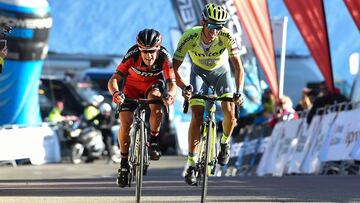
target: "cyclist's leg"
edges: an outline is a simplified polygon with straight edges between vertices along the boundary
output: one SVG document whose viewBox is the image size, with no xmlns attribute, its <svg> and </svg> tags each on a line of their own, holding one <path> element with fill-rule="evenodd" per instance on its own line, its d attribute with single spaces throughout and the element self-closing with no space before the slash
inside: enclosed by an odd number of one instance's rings
<svg viewBox="0 0 360 203">
<path fill-rule="evenodd" d="M 133 113 L 136 108 L 133 104 L 125 103 L 121 105 L 121 108 L 119 116 L 120 122 L 120 126 L 118 134 L 118 139 L 119 143 L 121 160 L 120 163 L 120 168 L 118 171 L 117 183 L 119 187 L 124 187 L 128 185 L 128 175 L 130 170 L 128 160 L 129 151 L 129 147 L 131 140 L 130 136 L 129 136 L 131 125 L 133 121 Z M 132 86 L 128 84 L 124 87 L 124 92 L 127 98 L 136 98 L 139 93 L 137 89 Z"/>
<path fill-rule="evenodd" d="M 196 169 L 196 158 L 199 150 L 199 146 L 201 137 L 201 125 L 203 121 L 204 106 L 200 105 L 192 105 L 191 108 L 192 112 L 192 116 L 189 128 L 188 135 L 188 153 L 187 166 L 188 166 L 185 173 L 185 182 L 190 185 L 196 185 L 197 181 L 195 173 Z"/>
<path fill-rule="evenodd" d="M 190 105 L 192 113 L 192 116 L 189 128 L 188 135 L 188 158 L 187 163 L 188 167 L 185 174 L 185 181 L 190 185 L 195 185 L 197 182 L 196 178 L 195 173 L 196 160 L 195 159 L 198 153 L 201 136 L 201 125 L 203 122 L 203 118 L 205 102 L 201 99 L 191 99 L 190 101 Z M 203 90 L 208 88 L 204 82 L 200 88 L 194 89 L 194 92 L 203 92 Z M 194 86 L 197 87 L 199 86 Z"/>
<path fill-rule="evenodd" d="M 118 171 L 118 174 L 117 183 L 119 187 L 124 187 L 128 185 L 128 180 L 129 168 L 128 157 L 129 151 L 128 153 L 130 142 L 130 135 L 129 137 L 130 128 L 133 118 L 133 113 L 130 111 L 124 111 L 120 112 L 120 122 L 121 124 L 119 130 L 118 137 L 120 149 L 121 159 L 120 163 L 120 167 Z"/>
<path fill-rule="evenodd" d="M 158 137 L 161 125 L 162 117 L 162 111 L 161 106 L 152 104 L 150 106 L 149 104 L 150 111 L 151 111 L 149 120 L 150 126 L 150 159 L 153 160 L 159 160 L 159 159 L 161 155 L 161 151 L 159 145 L 159 139 Z M 158 87 L 163 84 L 161 84 L 155 83 L 157 84 L 151 84 L 150 88 L 148 88 L 147 94 L 147 98 L 152 99 L 161 99 L 162 95 L 161 91 L 162 87 Z"/>
<path fill-rule="evenodd" d="M 223 133 L 221 137 L 220 144 L 220 152 L 218 157 L 218 161 L 220 165 L 225 165 L 228 163 L 230 155 L 230 147 L 229 143 L 230 139 L 230 136 L 233 130 L 236 125 L 235 111 L 235 105 L 231 102 L 227 102 L 223 101 L 225 102 L 221 102 L 221 105 L 224 116 L 224 119 L 222 123 L 223 129 Z M 221 96 L 222 97 L 228 97 L 232 98 L 234 90 L 233 80 L 232 80 L 229 72 L 224 72 L 226 73 L 221 74 L 218 79 L 217 81 L 216 88 L 217 94 Z"/>
<path fill-rule="evenodd" d="M 121 159 L 123 160 L 127 159 L 128 151 L 130 143 L 130 138 L 129 134 L 130 130 L 130 127 L 132 123 L 133 117 L 133 112 L 127 111 L 123 111 L 121 112 L 120 113 L 120 122 L 121 124 L 119 130 L 118 136 L 119 144 L 121 155 Z"/>
<path fill-rule="evenodd" d="M 229 137 L 231 134 L 236 124 L 235 111 L 234 113 L 235 107 L 235 106 L 233 102 L 221 102 L 221 104 L 222 110 L 224 114 L 223 127 L 223 135 L 221 141 L 221 143 L 228 143 L 229 141 Z M 234 84 L 229 71 L 225 72 L 219 76 L 217 81 L 216 88 L 217 94 L 222 97 L 227 97 L 232 98 L 235 91 Z"/>
<path fill-rule="evenodd" d="M 203 121 L 203 117 L 204 111 L 205 101 L 201 99 L 191 99 L 190 102 L 190 107 L 192 112 L 192 116 L 189 128 L 188 135 L 188 153 L 189 151 L 188 160 L 188 165 L 193 166 L 196 164 L 194 158 L 197 155 L 200 141 L 200 133 L 201 135 L 200 129 L 201 125 Z M 201 70 L 200 68 L 193 64 L 191 70 L 190 78 L 190 82 L 193 87 L 193 93 L 200 93 L 207 92 L 207 90 L 208 86 L 204 83 L 202 79 L 203 78 L 198 75 L 202 75 Z"/>
</svg>

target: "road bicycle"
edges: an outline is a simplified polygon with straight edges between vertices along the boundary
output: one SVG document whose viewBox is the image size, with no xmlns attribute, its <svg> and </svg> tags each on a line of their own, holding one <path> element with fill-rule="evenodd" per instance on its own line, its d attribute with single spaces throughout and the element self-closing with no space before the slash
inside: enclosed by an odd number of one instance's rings
<svg viewBox="0 0 360 203">
<path fill-rule="evenodd" d="M 129 148 L 129 164 L 130 168 L 129 179 L 129 187 L 131 187 L 131 183 L 135 180 L 136 188 L 136 193 L 135 191 L 136 198 L 136 202 L 140 202 L 142 189 L 143 180 L 143 176 L 147 174 L 147 170 L 150 164 L 149 159 L 147 143 L 148 143 L 147 136 L 149 127 L 146 121 L 146 114 L 148 105 L 151 104 L 161 105 L 164 110 L 165 108 L 165 116 L 168 111 L 167 107 L 162 99 L 133 99 L 125 98 L 124 103 L 132 103 L 137 105 L 133 115 L 133 121 L 130 132 L 131 142 Z M 120 106 L 118 104 L 116 114 L 118 118 L 120 111 Z"/>
<path fill-rule="evenodd" d="M 213 87 L 208 88 L 212 91 L 213 95 L 199 94 L 193 94 L 190 99 L 201 99 L 205 100 L 205 104 L 204 121 L 201 126 L 200 150 L 199 155 L 197 159 L 197 163 L 195 167 L 196 172 L 195 173 L 197 180 L 196 187 L 202 183 L 202 191 L 201 202 L 205 202 L 207 193 L 208 177 L 215 174 L 216 167 L 217 161 L 218 148 L 217 143 L 217 126 L 215 117 L 216 105 L 216 101 L 228 101 L 232 102 L 234 98 L 223 97 L 219 97 L 215 95 L 215 91 Z M 187 114 L 189 104 L 190 103 L 185 99 L 183 112 Z M 237 112 L 238 106 L 235 106 L 235 112 Z"/>
</svg>

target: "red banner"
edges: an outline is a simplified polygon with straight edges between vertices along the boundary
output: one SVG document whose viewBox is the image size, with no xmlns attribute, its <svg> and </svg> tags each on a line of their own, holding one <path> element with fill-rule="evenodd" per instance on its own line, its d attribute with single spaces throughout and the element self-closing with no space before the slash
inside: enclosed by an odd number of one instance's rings
<svg viewBox="0 0 360 203">
<path fill-rule="evenodd" d="M 325 79 L 327 86 L 331 92 L 334 92 L 334 86 L 332 70 L 330 54 L 327 32 L 326 25 L 324 9 L 322 0 L 283 0 L 288 10 L 296 24 L 303 38 L 322 74 Z"/>
<path fill-rule="evenodd" d="M 353 18 L 358 29 L 360 30 L 360 1 L 358 0 L 344 0 L 344 2 L 346 6 Z"/>
<path fill-rule="evenodd" d="M 274 96 L 278 97 L 279 90 L 278 83 L 273 41 L 269 16 L 266 0 L 234 0 L 238 15 L 251 44 L 253 48 L 257 58 L 264 72 L 264 74 L 268 82 Z"/>
</svg>

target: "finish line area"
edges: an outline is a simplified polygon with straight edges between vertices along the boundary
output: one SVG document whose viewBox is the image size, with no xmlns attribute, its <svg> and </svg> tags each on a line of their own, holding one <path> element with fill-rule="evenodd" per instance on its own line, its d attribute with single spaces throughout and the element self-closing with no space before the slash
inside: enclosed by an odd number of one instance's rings
<svg viewBox="0 0 360 203">
<path fill-rule="evenodd" d="M 116 178 L 117 164 L 106 164 L 105 161 L 100 160 L 93 163 L 76 165 L 68 163 L 49 164 L 37 166 L 31 165 L 24 165 L 16 167 L 2 166 L 0 176 L 0 202 L 126 202 L 133 202 L 135 198 L 135 187 L 118 188 L 115 182 Z M 310 175 L 302 176 L 293 176 L 271 177 L 270 176 L 260 177 L 251 176 L 245 177 L 240 176 L 228 177 L 209 177 L 207 202 L 302 202 L 306 201 L 319 202 L 351 202 L 360 201 L 360 195 L 358 191 L 360 180 L 360 176 L 314 176 Z M 153 161 L 149 167 L 148 176 L 144 176 L 143 191 L 142 198 L 143 202 L 200 202 L 201 187 L 192 187 L 187 185 L 181 176 L 186 158 L 182 156 L 164 156 L 157 162 Z"/>
</svg>

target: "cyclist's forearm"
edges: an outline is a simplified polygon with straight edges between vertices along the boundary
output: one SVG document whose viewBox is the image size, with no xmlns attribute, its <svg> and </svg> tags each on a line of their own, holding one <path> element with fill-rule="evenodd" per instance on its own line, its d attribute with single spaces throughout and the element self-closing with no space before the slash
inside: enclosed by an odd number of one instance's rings
<svg viewBox="0 0 360 203">
<path fill-rule="evenodd" d="M 176 94 L 176 83 L 174 82 L 169 82 L 167 83 L 168 89 L 168 94 L 169 94 L 174 97 Z"/>
<path fill-rule="evenodd" d="M 110 92 L 111 96 L 114 92 L 119 91 L 118 82 L 120 82 L 121 78 L 121 76 L 114 74 L 109 80 L 107 85 L 108 87 L 108 91 Z"/>
<path fill-rule="evenodd" d="M 183 62 L 175 59 L 173 59 L 173 66 L 176 79 L 176 85 L 182 89 L 186 86 L 186 85 L 180 74 L 178 70 L 182 63 Z"/>
<path fill-rule="evenodd" d="M 242 65 L 240 57 L 232 57 L 231 60 L 232 64 L 233 63 L 235 71 L 234 76 L 235 74 L 236 90 L 242 92 L 244 87 L 244 69 Z"/>
</svg>

